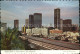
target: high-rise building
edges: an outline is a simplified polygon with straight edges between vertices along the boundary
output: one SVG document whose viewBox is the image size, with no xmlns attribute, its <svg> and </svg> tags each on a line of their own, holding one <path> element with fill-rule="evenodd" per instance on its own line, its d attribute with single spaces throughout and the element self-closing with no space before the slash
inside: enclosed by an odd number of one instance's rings
<svg viewBox="0 0 80 54">
<path fill-rule="evenodd" d="M 42 14 L 40 13 L 34 13 L 34 26 L 40 28 L 42 25 Z"/>
<path fill-rule="evenodd" d="M 5 32 L 7 28 L 7 23 L 2 23 L 1 21 L 1 26 L 0 30 L 1 32 Z"/>
<path fill-rule="evenodd" d="M 29 28 L 33 28 L 34 26 L 34 16 L 33 15 L 29 15 Z"/>
<path fill-rule="evenodd" d="M 63 30 L 63 19 L 60 19 L 60 30 Z"/>
<path fill-rule="evenodd" d="M 60 10 L 61 9 L 57 8 L 55 9 L 54 10 L 54 27 L 58 29 L 60 29 Z"/>
<path fill-rule="evenodd" d="M 70 19 L 65 19 L 67 20 L 63 20 L 63 31 L 71 31 L 72 25 L 72 20 Z"/>
<path fill-rule="evenodd" d="M 17 20 L 14 20 L 14 28 L 19 28 L 19 20 L 15 19 Z"/>
<path fill-rule="evenodd" d="M 28 27 L 29 25 L 29 19 L 25 19 L 25 26 Z"/>
</svg>

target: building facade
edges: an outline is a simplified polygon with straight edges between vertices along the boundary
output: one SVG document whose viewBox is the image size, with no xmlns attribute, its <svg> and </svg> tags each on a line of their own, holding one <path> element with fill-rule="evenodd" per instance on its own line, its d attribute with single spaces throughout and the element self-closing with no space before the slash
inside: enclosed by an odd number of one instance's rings
<svg viewBox="0 0 80 54">
<path fill-rule="evenodd" d="M 46 28 L 33 28 L 32 30 L 32 34 L 34 34 L 38 35 L 36 34 L 41 35 L 41 34 L 44 35 L 46 37 L 48 34 L 48 29 Z"/>
<path fill-rule="evenodd" d="M 30 36 L 32 35 L 31 30 L 32 29 L 26 29 L 26 34 Z"/>
<path fill-rule="evenodd" d="M 60 30 L 54 29 L 56 30 L 49 30 L 50 34 L 60 33 L 64 33 L 62 32 L 64 31 Z"/>
<path fill-rule="evenodd" d="M 40 13 L 34 13 L 34 26 L 40 28 L 41 28 L 42 24 L 42 14 Z"/>
<path fill-rule="evenodd" d="M 60 29 L 60 10 L 61 9 L 57 8 L 55 9 L 54 10 L 54 27 L 58 29 Z"/>
<path fill-rule="evenodd" d="M 34 26 L 34 15 L 29 15 L 29 28 L 33 28 Z"/>
<path fill-rule="evenodd" d="M 28 27 L 29 25 L 29 19 L 25 19 L 25 26 Z"/>
<path fill-rule="evenodd" d="M 5 32 L 7 28 L 7 23 L 1 23 L 1 29 L 0 27 L 1 31 L 0 29 L 1 32 Z"/>
<path fill-rule="evenodd" d="M 19 20 L 14 20 L 14 28 L 19 28 Z"/>
<path fill-rule="evenodd" d="M 63 20 L 63 31 L 71 31 L 72 27 L 72 20 L 70 19 L 65 19 L 67 20 Z"/>
<path fill-rule="evenodd" d="M 22 28 L 22 32 L 25 33 L 26 33 L 26 28 L 25 24 Z"/>
<path fill-rule="evenodd" d="M 63 30 L 63 19 L 60 19 L 60 30 Z"/>
<path fill-rule="evenodd" d="M 42 35 L 40 34 L 44 35 L 45 38 L 48 34 L 48 29 L 46 28 L 33 28 L 31 29 L 26 29 L 26 33 L 30 35 Z"/>
<path fill-rule="evenodd" d="M 78 24 L 72 24 L 72 31 L 74 32 L 78 32 L 79 31 L 79 27 Z"/>
</svg>

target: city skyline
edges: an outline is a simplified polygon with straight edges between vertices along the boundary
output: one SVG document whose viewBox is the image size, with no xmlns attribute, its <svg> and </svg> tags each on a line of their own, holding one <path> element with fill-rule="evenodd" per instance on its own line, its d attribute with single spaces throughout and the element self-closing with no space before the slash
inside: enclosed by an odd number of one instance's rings
<svg viewBox="0 0 80 54">
<path fill-rule="evenodd" d="M 1 36 L 0 34 L 1 38 L 1 50 L 80 50 L 80 28 L 79 28 L 80 26 L 79 21 L 80 23 L 79 18 L 79 0 L 75 1 L 77 0 L 7 0 L 3 1 L 1 0 L 1 11 L 0 9 L 1 15 L 0 19 L 1 21 L 1 30 L 0 28 Z M 73 52 L 71 53 L 75 53 L 77 52 Z M 50 53 L 45 52 L 48 54 Z"/>
<path fill-rule="evenodd" d="M 19 24 L 20 28 L 19 26 L 20 30 L 22 26 L 25 25 L 25 19 L 28 19 L 30 14 L 37 13 L 42 13 L 42 24 L 51 24 L 49 23 L 54 24 L 54 9 L 56 8 L 60 8 L 61 12 L 61 19 L 72 19 L 72 24 L 79 24 L 79 11 L 77 11 L 79 6 L 77 3 L 79 2 L 77 1 L 70 1 L 64 2 L 66 1 L 61 1 L 55 2 L 57 1 L 49 2 L 41 2 L 35 1 L 37 3 L 35 4 L 33 0 L 31 5 L 31 2 L 24 2 L 24 4 L 21 2 L 4 2 L 6 1 L 2 2 L 3 4 L 1 5 L 6 7 L 0 7 L 2 8 L 1 13 L 1 21 L 4 22 L 8 23 L 9 28 L 10 27 L 13 27 L 14 25 L 14 23 L 13 23 L 15 19 L 19 19 L 20 24 L 19 22 L 20 26 Z M 64 5 L 62 4 L 67 3 Z M 27 6 L 28 3 L 28 8 Z M 59 5 L 60 4 L 62 5 Z M 76 5 L 73 5 L 74 4 Z"/>
</svg>

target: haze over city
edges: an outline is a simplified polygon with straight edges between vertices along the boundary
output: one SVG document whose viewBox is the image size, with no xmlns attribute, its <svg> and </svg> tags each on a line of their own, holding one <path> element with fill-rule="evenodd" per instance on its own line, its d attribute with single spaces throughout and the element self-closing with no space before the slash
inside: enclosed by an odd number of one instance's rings
<svg viewBox="0 0 80 54">
<path fill-rule="evenodd" d="M 19 19 L 19 28 L 21 31 L 21 28 L 24 24 L 25 26 L 25 19 L 28 19 L 30 14 L 37 13 L 42 13 L 42 24 L 47 24 L 45 25 L 49 24 L 47 25 L 52 24 L 54 24 L 54 9 L 56 8 L 60 8 L 61 12 L 61 18 L 64 19 L 72 19 L 72 23 L 75 24 L 79 24 L 79 4 L 78 6 L 79 2 L 77 1 L 52 1 L 54 2 L 46 1 L 40 1 L 42 2 L 37 1 L 33 1 L 29 2 L 31 1 L 25 1 L 27 2 L 23 1 L 24 2 L 18 1 L 17 2 L 13 1 L 9 2 L 11 1 L 3 1 L 1 4 L 1 21 L 7 23 L 7 26 L 13 28 L 14 26 L 14 19 Z"/>
</svg>

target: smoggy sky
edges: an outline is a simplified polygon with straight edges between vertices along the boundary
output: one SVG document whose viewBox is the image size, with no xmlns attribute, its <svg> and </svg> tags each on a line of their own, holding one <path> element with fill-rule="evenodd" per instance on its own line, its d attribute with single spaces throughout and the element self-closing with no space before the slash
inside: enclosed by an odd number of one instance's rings
<svg viewBox="0 0 80 54">
<path fill-rule="evenodd" d="M 75 24 L 79 24 L 79 1 L 2 1 L 1 4 L 1 21 L 7 23 L 8 28 L 9 27 L 12 27 L 13 29 L 14 25 L 14 19 L 19 19 L 19 27 L 21 31 L 21 28 L 24 24 L 25 26 L 25 19 L 28 19 L 29 18 L 29 14 L 40 13 L 42 13 L 42 24 L 44 24 L 46 26 L 52 24 L 54 25 L 54 9 L 56 8 L 60 8 L 61 14 L 61 19 L 72 19 L 72 23 Z"/>
</svg>

